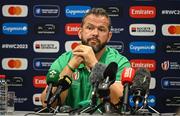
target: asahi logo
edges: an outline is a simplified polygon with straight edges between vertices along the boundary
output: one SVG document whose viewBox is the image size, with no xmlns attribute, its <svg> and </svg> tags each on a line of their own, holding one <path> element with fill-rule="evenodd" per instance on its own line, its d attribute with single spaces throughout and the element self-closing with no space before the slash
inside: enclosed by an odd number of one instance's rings
<svg viewBox="0 0 180 116">
<path fill-rule="evenodd" d="M 106 7 L 102 6 L 107 12 L 110 17 L 119 17 L 123 15 L 123 11 L 122 7 L 116 6 L 108 6 Z"/>
<path fill-rule="evenodd" d="M 36 24 L 35 27 L 35 33 L 39 34 L 43 34 L 48 35 L 56 34 L 58 30 L 58 25 L 57 24 L 47 23 L 44 23 L 40 24 Z"/>
<path fill-rule="evenodd" d="M 168 53 L 180 53 L 180 42 L 168 42 L 165 46 L 165 52 Z"/>
</svg>

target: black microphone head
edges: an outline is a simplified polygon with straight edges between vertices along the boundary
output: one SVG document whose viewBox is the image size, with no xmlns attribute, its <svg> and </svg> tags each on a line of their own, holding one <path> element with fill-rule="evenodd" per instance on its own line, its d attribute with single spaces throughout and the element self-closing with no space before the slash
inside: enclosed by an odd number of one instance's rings
<svg viewBox="0 0 180 116">
<path fill-rule="evenodd" d="M 109 81 L 113 83 L 114 83 L 114 82 L 116 79 L 116 75 L 118 68 L 118 67 L 117 63 L 113 62 L 111 62 L 107 67 L 104 72 L 103 74 L 104 78 L 105 78 L 109 77 Z"/>
<path fill-rule="evenodd" d="M 148 69 L 144 68 L 138 68 L 136 71 L 135 76 L 133 80 L 133 83 L 131 87 L 131 90 L 134 95 L 141 96 L 145 96 L 145 94 L 148 94 L 150 84 L 151 76 L 150 71 Z"/>
<path fill-rule="evenodd" d="M 69 76 L 65 75 L 65 76 L 60 77 L 58 84 L 59 85 L 63 86 L 62 87 L 62 90 L 66 90 L 67 89 L 71 86 L 72 82 L 71 78 Z"/>
<path fill-rule="evenodd" d="M 90 81 L 93 86 L 95 83 L 99 83 L 102 79 L 103 81 L 104 76 L 103 78 L 103 73 L 105 70 L 107 66 L 104 64 L 100 63 L 96 63 L 94 67 L 92 69 L 91 73 L 89 77 L 90 77 Z"/>
</svg>

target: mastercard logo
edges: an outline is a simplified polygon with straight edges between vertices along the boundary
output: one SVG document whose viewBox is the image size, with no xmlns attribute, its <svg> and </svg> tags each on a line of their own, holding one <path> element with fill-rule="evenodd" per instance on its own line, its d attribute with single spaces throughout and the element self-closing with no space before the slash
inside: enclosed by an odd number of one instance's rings
<svg viewBox="0 0 180 116">
<path fill-rule="evenodd" d="M 17 7 L 19 6 L 15 7 L 11 6 L 13 7 L 9 7 L 8 12 L 9 14 L 14 15 L 19 15 L 23 12 L 22 11 L 21 7 Z"/>
<path fill-rule="evenodd" d="M 71 44 L 71 48 L 74 49 L 80 44 L 76 42 L 75 42 Z"/>
<path fill-rule="evenodd" d="M 4 70 L 26 70 L 27 69 L 27 65 L 28 65 L 27 59 L 23 58 L 4 58 L 2 61 L 2 66 Z"/>
<path fill-rule="evenodd" d="M 12 59 L 8 61 L 8 66 L 11 68 L 20 68 L 22 64 L 20 60 L 14 60 Z"/>
<path fill-rule="evenodd" d="M 162 34 L 165 36 L 180 36 L 180 24 L 164 24 L 162 27 Z"/>
<path fill-rule="evenodd" d="M 171 34 L 180 34 L 180 26 L 169 26 L 168 28 L 168 32 Z"/>
<path fill-rule="evenodd" d="M 3 5 L 2 10 L 3 16 L 8 17 L 26 17 L 28 13 L 28 7 L 24 5 Z"/>
<path fill-rule="evenodd" d="M 66 51 L 70 51 L 74 49 L 76 47 L 82 42 L 79 41 L 66 41 L 65 44 L 65 49 Z"/>
</svg>

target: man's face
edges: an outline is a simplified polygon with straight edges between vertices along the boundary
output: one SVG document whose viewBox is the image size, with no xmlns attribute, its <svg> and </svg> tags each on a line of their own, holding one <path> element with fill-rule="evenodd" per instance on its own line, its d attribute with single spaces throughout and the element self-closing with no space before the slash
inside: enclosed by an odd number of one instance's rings
<svg viewBox="0 0 180 116">
<path fill-rule="evenodd" d="M 86 17 L 84 21 L 84 25 L 80 29 L 78 34 L 80 39 L 81 39 L 83 45 L 87 45 L 92 47 L 95 53 L 96 53 L 102 50 L 110 39 L 112 35 L 113 34 L 109 31 L 108 27 L 109 25 L 109 21 L 106 17 L 102 16 L 98 16 L 94 15 L 91 14 Z"/>
</svg>

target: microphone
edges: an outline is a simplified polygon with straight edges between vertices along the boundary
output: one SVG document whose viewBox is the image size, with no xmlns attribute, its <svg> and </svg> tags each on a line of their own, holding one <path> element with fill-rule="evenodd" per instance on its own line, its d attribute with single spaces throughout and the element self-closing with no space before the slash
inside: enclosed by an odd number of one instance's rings
<svg viewBox="0 0 180 116">
<path fill-rule="evenodd" d="M 133 95 L 133 100 L 135 104 L 135 109 L 139 108 L 138 107 L 138 104 L 143 101 L 145 97 L 147 97 L 148 92 L 149 94 L 149 89 L 151 77 L 150 71 L 148 69 L 144 68 L 139 68 L 138 70 L 137 68 L 135 75 L 132 86 L 131 87 L 131 91 Z"/>
<path fill-rule="evenodd" d="M 58 84 L 59 75 L 59 71 L 55 70 L 49 70 L 46 76 L 46 82 L 48 85 L 48 87 L 46 93 L 45 103 L 47 103 L 47 107 L 49 105 L 49 101 L 52 94 L 51 90 L 52 92 L 52 87 L 55 86 L 59 85 Z"/>
<path fill-rule="evenodd" d="M 50 104 L 52 104 L 59 96 L 61 92 L 67 89 L 71 86 L 72 82 L 71 78 L 69 76 L 65 75 L 65 76 L 60 77 L 58 84 L 58 86 L 54 94 L 50 99 Z"/>
<path fill-rule="evenodd" d="M 87 113 L 94 112 L 96 110 L 97 100 L 97 89 L 99 84 L 103 79 L 103 73 L 105 70 L 107 66 L 104 64 L 100 63 L 96 63 L 94 67 L 93 67 L 91 72 L 89 76 L 90 82 L 91 83 L 93 88 L 92 87 L 91 100 L 87 102 L 87 99 L 85 103 L 86 106 L 84 107 L 82 106 L 85 106 L 81 104 L 84 104 L 84 102 L 80 103 L 79 105 L 83 107 L 81 108 L 77 110 L 78 114 L 81 113 Z M 90 106 L 89 104 L 87 107 L 88 102 L 90 102 Z"/>
<path fill-rule="evenodd" d="M 91 73 L 89 77 L 90 78 L 90 82 L 93 86 L 92 95 L 92 105 L 95 105 L 97 100 L 96 93 L 97 93 L 97 89 L 99 84 L 103 79 L 103 73 L 105 70 L 107 66 L 104 64 L 100 63 L 96 63 L 94 67 L 92 69 Z"/>
<path fill-rule="evenodd" d="M 129 92 L 130 85 L 132 85 L 134 76 L 135 76 L 135 69 L 131 68 L 124 68 L 122 72 L 121 79 L 122 85 L 124 85 L 123 97 L 123 101 L 121 113 L 125 114 L 123 113 L 127 112 L 128 97 L 130 95 L 128 94 Z"/>
<path fill-rule="evenodd" d="M 118 66 L 117 63 L 113 62 L 111 62 L 107 67 L 105 71 L 104 72 L 105 83 L 108 83 L 109 81 L 109 85 L 107 86 L 109 86 L 115 82 L 117 70 L 118 70 Z"/>
<path fill-rule="evenodd" d="M 109 89 L 110 85 L 114 83 L 116 78 L 116 75 L 118 67 L 117 63 L 113 62 L 111 62 L 107 67 L 104 72 L 103 74 L 104 80 L 99 84 L 98 89 L 99 97 L 102 98 L 103 98 L 103 100 L 105 111 L 106 113 L 110 113 L 111 111 L 110 98 L 109 93 L 110 95 L 110 91 Z"/>
<path fill-rule="evenodd" d="M 101 81 L 98 87 L 99 91 L 100 97 L 103 96 L 101 97 L 106 96 L 107 96 L 107 92 L 106 94 L 105 90 L 108 90 L 110 85 L 114 83 L 116 79 L 116 75 L 118 67 L 117 63 L 113 62 L 111 62 L 107 67 L 104 72 L 103 75 L 104 78 L 103 81 Z"/>
</svg>

